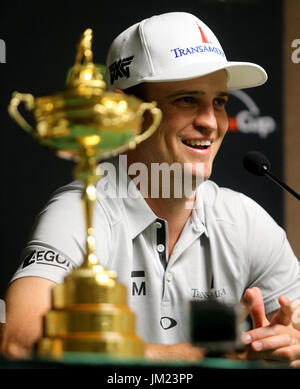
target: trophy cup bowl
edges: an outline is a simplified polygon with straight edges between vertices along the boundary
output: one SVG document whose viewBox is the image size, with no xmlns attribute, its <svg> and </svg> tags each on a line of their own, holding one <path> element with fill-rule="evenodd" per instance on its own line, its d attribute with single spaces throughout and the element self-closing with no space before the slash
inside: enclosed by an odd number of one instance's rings
<svg viewBox="0 0 300 389">
<path fill-rule="evenodd" d="M 55 286 L 52 290 L 52 307 L 43 319 L 43 335 L 37 344 L 38 355 L 48 358 L 62 359 L 66 353 L 102 353 L 120 357 L 139 357 L 144 355 L 144 342 L 135 332 L 135 315 L 127 305 L 127 288 L 117 280 L 116 272 L 105 269 L 98 260 L 95 254 L 95 241 L 93 225 L 93 209 L 97 196 L 95 182 L 102 177 L 98 165 L 99 160 L 113 156 L 132 148 L 153 134 L 159 125 L 162 115 L 155 102 L 147 103 L 135 97 L 106 91 L 103 77 L 104 69 L 103 65 L 95 65 L 92 61 L 92 29 L 87 29 L 82 35 L 79 41 L 75 64 L 69 72 L 65 88 L 59 94 L 35 98 L 33 95 L 14 92 L 8 109 L 9 113 L 20 126 L 34 137 L 39 143 L 52 149 L 60 157 L 77 161 L 73 176 L 83 182 L 82 200 L 86 226 L 86 253 L 82 264 L 65 277 L 64 282 Z M 26 108 L 33 114 L 35 124 L 33 128 L 20 114 L 18 108 L 20 103 L 24 103 Z M 148 129 L 142 129 L 143 115 L 148 110 L 152 116 L 152 122 Z"/>
</svg>

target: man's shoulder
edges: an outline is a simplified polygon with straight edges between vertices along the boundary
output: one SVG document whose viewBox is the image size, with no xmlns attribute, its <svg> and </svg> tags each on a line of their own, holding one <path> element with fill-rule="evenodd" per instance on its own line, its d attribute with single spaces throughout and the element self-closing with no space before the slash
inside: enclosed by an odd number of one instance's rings
<svg viewBox="0 0 300 389">
<path fill-rule="evenodd" d="M 213 181 L 209 180 L 205 180 L 199 188 L 203 197 L 204 201 L 207 205 L 214 206 L 218 205 L 220 201 L 221 202 L 226 202 L 230 201 L 237 202 L 235 201 L 242 202 L 255 202 L 255 201 L 243 193 L 226 187 L 222 187 Z"/>
<path fill-rule="evenodd" d="M 52 195 L 43 209 L 41 213 L 46 211 L 57 215 L 61 215 L 62 219 L 67 214 L 71 212 L 83 215 L 82 203 L 83 185 L 80 181 L 74 181 L 57 189 Z M 97 196 L 94 208 L 94 213 L 103 217 L 107 220 L 109 224 L 113 224 L 122 218 L 122 201 L 116 197 L 107 196 L 99 182 L 95 183 Z"/>
<path fill-rule="evenodd" d="M 206 209 L 209 208 L 214 215 L 219 218 L 225 218 L 234 219 L 238 218 L 256 214 L 261 212 L 265 212 L 261 206 L 254 200 L 248 196 L 241 192 L 225 187 L 221 187 L 211 180 L 206 180 L 199 188 L 199 194 L 202 196 L 204 205 Z"/>
</svg>

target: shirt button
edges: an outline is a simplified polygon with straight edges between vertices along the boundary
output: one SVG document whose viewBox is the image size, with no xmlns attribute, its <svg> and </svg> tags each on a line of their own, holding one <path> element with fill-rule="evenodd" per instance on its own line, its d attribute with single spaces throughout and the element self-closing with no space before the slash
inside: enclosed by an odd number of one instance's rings
<svg viewBox="0 0 300 389">
<path fill-rule="evenodd" d="M 200 227 L 199 223 L 194 223 L 193 226 L 193 228 L 195 232 L 199 232 L 201 229 L 201 225 Z"/>
<path fill-rule="evenodd" d="M 159 222 L 155 222 L 155 225 L 157 229 L 161 229 L 162 228 L 162 224 Z"/>
<path fill-rule="evenodd" d="M 167 273 L 167 277 L 166 277 L 168 282 L 171 282 L 173 277 L 171 273 Z"/>
<path fill-rule="evenodd" d="M 157 249 L 158 252 L 160 253 L 164 252 L 165 248 L 166 247 L 162 244 L 158 244 Z"/>
</svg>

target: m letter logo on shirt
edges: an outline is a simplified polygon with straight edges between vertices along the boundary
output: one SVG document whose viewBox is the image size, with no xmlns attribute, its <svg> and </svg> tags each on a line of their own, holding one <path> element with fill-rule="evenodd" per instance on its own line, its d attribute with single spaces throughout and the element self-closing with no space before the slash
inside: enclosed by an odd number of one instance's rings
<svg viewBox="0 0 300 389">
<path fill-rule="evenodd" d="M 135 296 L 136 294 L 140 296 L 141 295 L 146 295 L 146 286 L 145 281 L 138 283 L 134 281 L 132 283 L 132 296 Z M 139 277 L 145 277 L 145 271 L 133 271 L 131 272 L 131 276 L 132 278 Z"/>
</svg>

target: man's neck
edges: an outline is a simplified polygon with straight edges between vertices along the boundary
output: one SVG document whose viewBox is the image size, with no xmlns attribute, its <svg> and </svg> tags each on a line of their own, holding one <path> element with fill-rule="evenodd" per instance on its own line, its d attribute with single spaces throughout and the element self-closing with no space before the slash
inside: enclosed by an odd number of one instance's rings
<svg viewBox="0 0 300 389">
<path fill-rule="evenodd" d="M 194 196 L 189 199 L 181 198 L 180 199 L 176 198 L 150 198 L 152 197 L 145 198 L 145 200 L 149 206 L 158 217 L 170 222 L 173 220 L 183 219 L 185 225 L 185 223 L 190 216 L 192 207 L 194 202 Z"/>
<path fill-rule="evenodd" d="M 165 183 L 162 178 L 158 179 L 159 182 L 151 182 L 151 164 L 145 164 L 147 174 L 136 174 L 138 177 L 138 183 L 136 182 L 137 186 L 148 205 L 157 216 L 167 221 L 168 227 L 169 257 L 191 213 L 194 203 L 196 195 L 196 190 L 197 184 L 193 182 L 187 196 L 184 190 L 183 182 L 177 181 L 173 178 L 170 177 L 168 196 L 164 196 L 163 189 Z M 127 171 L 131 165 L 136 162 L 139 159 L 131 155 L 137 151 L 127 153 Z M 181 195 L 176 195 L 176 190 L 181 183 Z M 135 177 L 128 172 L 128 173 L 133 180 Z M 140 159 L 142 161 L 142 155 Z"/>
</svg>

